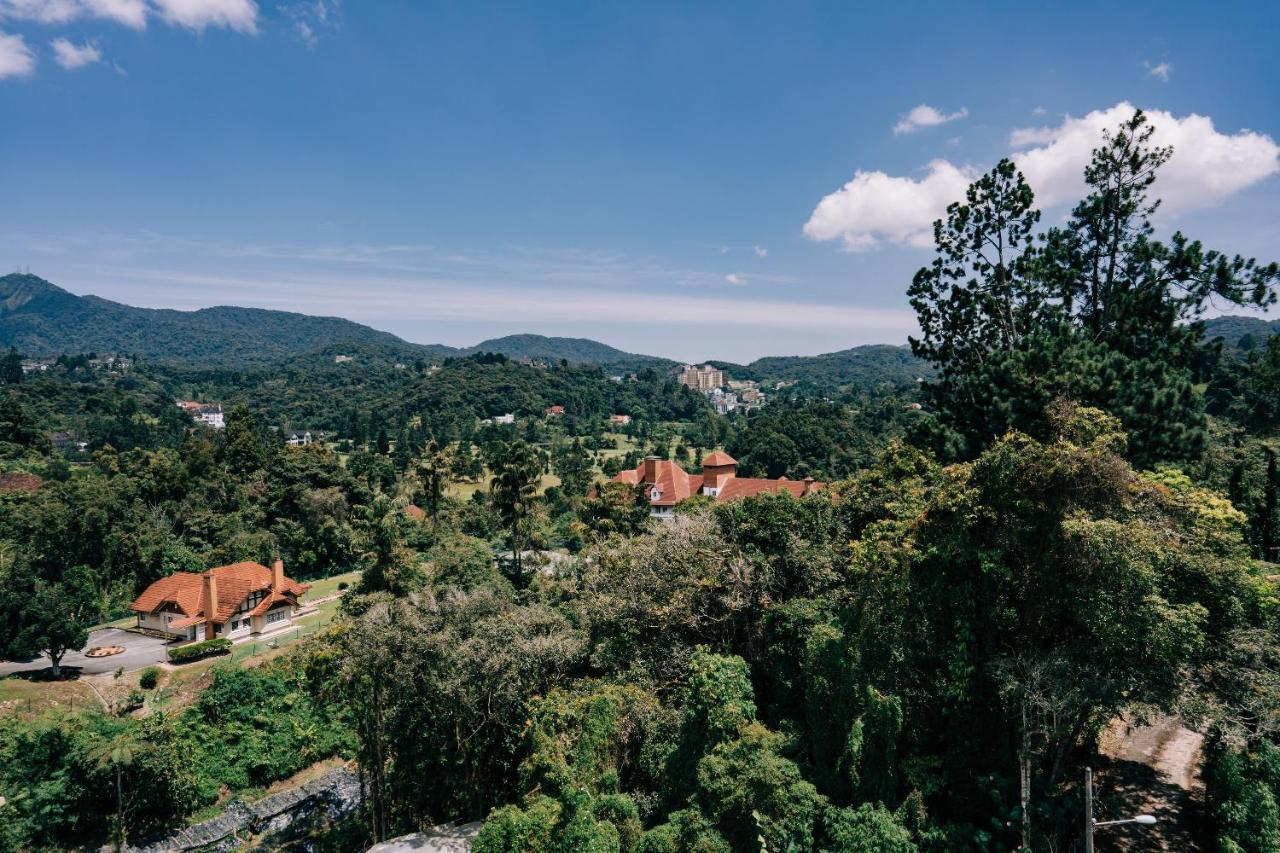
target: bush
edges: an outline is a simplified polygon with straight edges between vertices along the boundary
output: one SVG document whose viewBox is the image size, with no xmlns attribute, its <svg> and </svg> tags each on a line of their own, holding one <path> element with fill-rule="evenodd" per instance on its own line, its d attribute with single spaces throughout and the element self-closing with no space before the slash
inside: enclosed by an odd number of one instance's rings
<svg viewBox="0 0 1280 853">
<path fill-rule="evenodd" d="M 338 591 L 346 591 L 349 587 L 349 583 L 345 581 L 341 581 L 337 586 Z"/>
<path fill-rule="evenodd" d="M 139 682 L 140 687 L 145 690 L 150 690 L 156 688 L 161 673 L 159 669 L 155 667 L 148 667 L 141 672 Z"/>
<path fill-rule="evenodd" d="M 145 703 L 145 695 L 141 690 L 135 689 L 130 691 L 126 698 L 121 704 L 117 706 L 117 715 L 123 716 L 142 707 Z"/>
<path fill-rule="evenodd" d="M 224 638 L 217 638 L 208 640 L 172 648 L 168 652 L 169 661 L 173 663 L 185 663 L 213 655 L 229 653 L 233 643 L 228 639 Z"/>
</svg>

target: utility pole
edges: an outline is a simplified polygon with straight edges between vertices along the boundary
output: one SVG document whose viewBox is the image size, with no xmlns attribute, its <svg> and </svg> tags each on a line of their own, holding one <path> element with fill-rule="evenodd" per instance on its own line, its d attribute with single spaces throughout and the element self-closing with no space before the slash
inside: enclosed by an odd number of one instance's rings
<svg viewBox="0 0 1280 853">
<path fill-rule="evenodd" d="M 1084 772 L 1085 776 L 1084 792 L 1085 814 L 1085 842 L 1084 847 L 1085 853 L 1094 853 L 1093 836 L 1094 823 L 1092 809 L 1092 775 L 1091 768 L 1086 767 Z"/>
</svg>

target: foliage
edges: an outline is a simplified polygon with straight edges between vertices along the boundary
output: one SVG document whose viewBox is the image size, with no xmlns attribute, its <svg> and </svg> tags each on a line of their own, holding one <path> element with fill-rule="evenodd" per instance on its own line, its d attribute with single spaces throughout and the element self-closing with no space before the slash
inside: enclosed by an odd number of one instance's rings
<svg viewBox="0 0 1280 853">
<path fill-rule="evenodd" d="M 231 640 L 220 637 L 173 647 L 168 650 L 168 658 L 171 663 L 185 663 L 216 655 L 228 654 L 233 644 Z"/>
<path fill-rule="evenodd" d="M 1150 218 L 1160 204 L 1147 196 L 1171 150 L 1150 145 L 1152 129 L 1140 111 L 1104 139 L 1084 173 L 1090 194 L 1076 206 L 1068 223 L 1032 240 L 1038 217 L 1030 188 L 1008 160 L 969 187 L 965 202 L 949 206 L 947 221 L 935 223 L 936 260 L 918 272 L 909 293 L 923 332 L 912 350 L 940 368 L 939 380 L 925 387 L 939 418 L 929 440 L 943 452 L 971 459 L 1010 428 L 1043 438 L 1049 434 L 1042 413 L 1058 397 L 1097 406 L 1119 416 L 1130 434 L 1129 453 L 1138 463 L 1192 459 L 1202 453 L 1206 440 L 1202 397 L 1192 377 L 1203 330 L 1197 321 L 1212 300 L 1239 305 L 1271 305 L 1280 267 L 1224 255 L 1175 233 L 1167 244 L 1154 239 Z"/>
</svg>

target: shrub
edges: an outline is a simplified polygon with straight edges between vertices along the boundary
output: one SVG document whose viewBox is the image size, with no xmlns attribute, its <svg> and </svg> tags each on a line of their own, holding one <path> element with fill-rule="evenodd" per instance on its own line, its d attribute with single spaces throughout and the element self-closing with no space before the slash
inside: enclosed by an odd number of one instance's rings
<svg viewBox="0 0 1280 853">
<path fill-rule="evenodd" d="M 159 669 L 155 667 L 148 667 L 141 672 L 139 682 L 140 687 L 145 690 L 154 689 L 157 685 L 161 673 Z"/>
<path fill-rule="evenodd" d="M 228 638 L 216 638 L 211 640 L 207 640 L 173 648 L 168 651 L 169 660 L 173 663 L 185 663 L 213 655 L 229 653 L 232 643 Z"/>
<path fill-rule="evenodd" d="M 349 588 L 349 583 L 345 581 L 341 581 L 337 586 L 338 591 L 343 591 Z"/>
<path fill-rule="evenodd" d="M 145 703 L 145 695 L 141 690 L 135 689 L 130 691 L 121 704 L 117 706 L 117 715 L 123 716 L 142 707 Z"/>
</svg>

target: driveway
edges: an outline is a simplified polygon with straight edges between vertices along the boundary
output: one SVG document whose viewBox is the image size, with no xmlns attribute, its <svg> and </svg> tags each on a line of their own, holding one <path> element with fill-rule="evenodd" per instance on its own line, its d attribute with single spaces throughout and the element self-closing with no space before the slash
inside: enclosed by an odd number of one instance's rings
<svg viewBox="0 0 1280 853">
<path fill-rule="evenodd" d="M 126 671 L 133 671 L 167 660 L 167 641 L 114 628 L 107 628 L 91 632 L 85 650 L 97 646 L 122 646 L 126 650 L 119 654 L 97 658 L 88 658 L 79 652 L 68 652 L 61 661 L 62 668 L 87 675 L 113 672 L 121 666 Z M 0 677 L 19 672 L 36 671 L 49 668 L 51 664 L 46 656 L 41 655 L 31 659 L 19 661 L 0 661 Z"/>
</svg>

